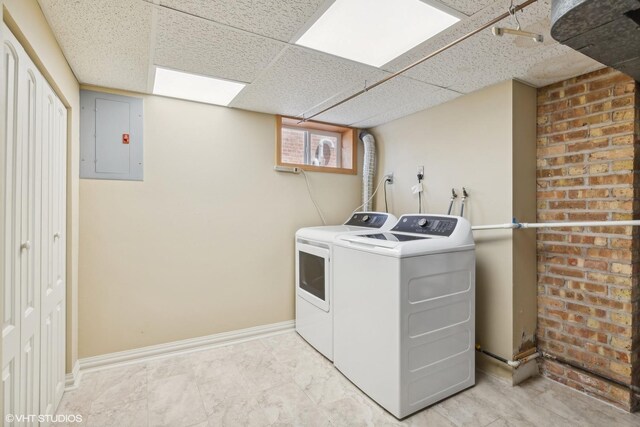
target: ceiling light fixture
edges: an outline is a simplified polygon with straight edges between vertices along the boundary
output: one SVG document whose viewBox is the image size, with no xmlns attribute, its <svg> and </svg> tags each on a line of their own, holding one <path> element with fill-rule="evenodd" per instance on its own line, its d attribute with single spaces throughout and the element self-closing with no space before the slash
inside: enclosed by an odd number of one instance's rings
<svg viewBox="0 0 640 427">
<path fill-rule="evenodd" d="M 243 83 L 213 78 L 159 67 L 156 67 L 153 94 L 217 105 L 227 106 L 238 94 L 246 85 Z"/>
<path fill-rule="evenodd" d="M 296 44 L 373 66 L 380 67 L 459 21 L 464 15 L 433 0 L 336 0 L 296 42 Z"/>
</svg>

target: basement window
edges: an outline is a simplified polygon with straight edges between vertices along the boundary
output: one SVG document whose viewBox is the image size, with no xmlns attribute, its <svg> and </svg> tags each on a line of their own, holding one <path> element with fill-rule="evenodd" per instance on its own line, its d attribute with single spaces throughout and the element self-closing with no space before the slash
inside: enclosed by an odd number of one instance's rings
<svg viewBox="0 0 640 427">
<path fill-rule="evenodd" d="M 300 123 L 299 119 L 277 116 L 276 160 L 278 166 L 300 167 L 305 170 L 351 174 L 356 174 L 356 129 L 325 123 L 308 121 Z"/>
</svg>

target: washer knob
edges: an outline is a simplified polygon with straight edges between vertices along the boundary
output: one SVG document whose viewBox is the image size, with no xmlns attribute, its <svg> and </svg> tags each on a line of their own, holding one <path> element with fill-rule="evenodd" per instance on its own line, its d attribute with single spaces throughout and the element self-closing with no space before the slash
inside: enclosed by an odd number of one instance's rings
<svg viewBox="0 0 640 427">
<path fill-rule="evenodd" d="M 425 218 L 421 218 L 418 223 L 419 226 L 424 228 L 425 227 L 429 224 L 428 220 Z"/>
<path fill-rule="evenodd" d="M 364 215 L 362 219 L 363 222 L 368 222 L 370 220 L 370 216 L 368 215 Z"/>
</svg>

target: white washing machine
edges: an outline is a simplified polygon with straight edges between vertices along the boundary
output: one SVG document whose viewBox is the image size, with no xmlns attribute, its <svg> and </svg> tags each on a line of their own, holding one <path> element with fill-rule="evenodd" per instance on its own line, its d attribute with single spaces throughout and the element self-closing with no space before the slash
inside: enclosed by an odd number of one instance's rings
<svg viewBox="0 0 640 427">
<path fill-rule="evenodd" d="M 296 233 L 296 259 L 295 264 L 296 286 L 296 331 L 307 341 L 327 358 L 333 361 L 333 316 L 332 301 L 333 297 L 332 264 L 332 241 L 339 235 L 346 234 L 369 233 L 389 230 L 397 221 L 396 217 L 388 213 L 368 212 L 359 212 L 352 215 L 344 225 L 311 227 L 299 229 Z"/>
<path fill-rule="evenodd" d="M 462 217 L 425 215 L 404 215 L 390 231 L 351 236 L 338 236 L 334 242 L 334 365 L 358 387 L 397 418 L 402 418 L 475 384 L 475 246 L 469 222 Z"/>
</svg>

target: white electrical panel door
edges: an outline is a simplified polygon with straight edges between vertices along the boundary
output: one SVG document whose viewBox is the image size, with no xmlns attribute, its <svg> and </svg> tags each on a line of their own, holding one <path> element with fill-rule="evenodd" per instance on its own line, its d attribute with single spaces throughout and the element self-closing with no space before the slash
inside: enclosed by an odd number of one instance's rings
<svg viewBox="0 0 640 427">
<path fill-rule="evenodd" d="M 25 415 L 54 414 L 62 396 L 65 376 L 65 296 L 66 152 L 67 128 L 66 109 L 10 31 L 4 25 L 2 31 L 3 50 L 2 65 L 6 72 L 1 87 L 5 144 L 3 155 L 6 167 L 3 185 L 4 203 L 3 221 L 4 241 L 2 289 L 4 301 L 2 369 L 5 414 Z M 37 425 L 34 419 L 33 423 L 22 422 L 15 425 Z"/>
<path fill-rule="evenodd" d="M 143 180 L 143 104 L 142 99 L 132 97 L 85 90 L 80 91 L 80 161 L 80 177 L 85 178 L 119 180 Z"/>
<path fill-rule="evenodd" d="M 130 144 L 123 143 L 123 135 L 130 135 L 130 104 L 125 102 L 98 98 L 95 100 L 96 120 L 95 138 L 96 140 L 96 172 L 102 173 L 123 174 L 128 174 L 130 171 Z"/>
</svg>

